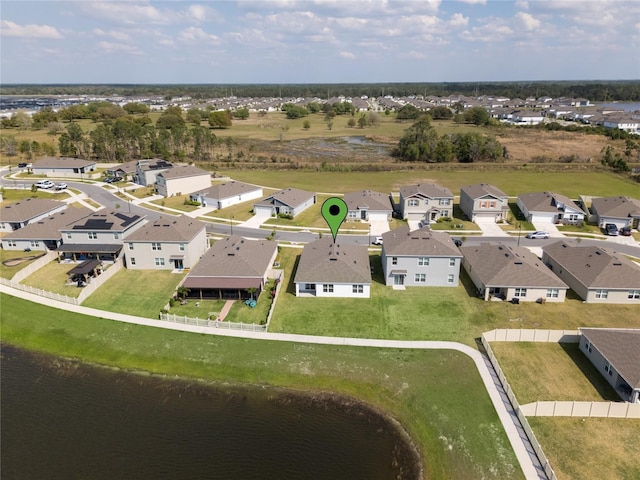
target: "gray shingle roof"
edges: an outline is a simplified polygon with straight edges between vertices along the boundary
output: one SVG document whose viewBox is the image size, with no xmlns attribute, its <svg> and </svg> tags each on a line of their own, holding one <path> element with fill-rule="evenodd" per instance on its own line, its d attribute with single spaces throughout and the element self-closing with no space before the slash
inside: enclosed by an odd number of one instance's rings
<svg viewBox="0 0 640 480">
<path fill-rule="evenodd" d="M 400 227 L 383 234 L 383 248 L 386 255 L 395 256 L 430 256 L 461 257 L 460 252 L 453 242 L 451 238 L 447 233 L 434 231 L 427 226 L 411 232 L 408 225 L 404 225 Z"/>
<path fill-rule="evenodd" d="M 299 283 L 338 283 L 371 284 L 371 276 L 368 250 L 366 246 L 343 244 L 338 243 L 334 245 L 332 238 L 328 236 L 305 245 L 297 269 L 294 282 Z"/>
<path fill-rule="evenodd" d="M 569 198 L 560 194 L 552 192 L 532 192 L 534 193 L 520 194 L 518 197 L 529 212 L 556 212 L 560 211 L 558 205 L 563 204 L 566 206 L 578 211 L 582 211 L 582 209 Z"/>
<path fill-rule="evenodd" d="M 640 200 L 623 196 L 616 197 L 601 197 L 592 199 L 592 210 L 600 216 L 627 218 L 635 216 L 640 216 Z"/>
<path fill-rule="evenodd" d="M 571 246 L 563 241 L 560 241 L 543 247 L 543 252 L 550 257 L 586 287 L 591 288 L 625 289 L 629 288 L 633 289 L 640 288 L 640 268 L 624 256 L 604 248 L 596 246 Z"/>
<path fill-rule="evenodd" d="M 289 187 L 289 188 L 278 191 L 271 195 L 260 201 L 261 204 L 269 204 L 276 200 L 281 203 L 290 207 L 295 208 L 302 204 L 315 195 L 314 193 Z"/>
<path fill-rule="evenodd" d="M 157 175 L 167 179 L 173 179 L 182 178 L 205 175 L 209 175 L 211 174 L 207 171 L 194 166 L 189 165 L 187 166 L 182 166 L 174 167 Z"/>
<path fill-rule="evenodd" d="M 261 187 L 240 182 L 235 181 L 231 181 L 214 185 L 205 189 L 193 193 L 192 195 L 203 195 L 210 198 L 221 199 L 256 191 L 257 190 L 262 190 Z"/>
<path fill-rule="evenodd" d="M 579 328 L 581 332 L 593 345 L 609 362 L 620 375 L 629 383 L 632 388 L 640 388 L 640 329 L 615 329 Z"/>
<path fill-rule="evenodd" d="M 468 185 L 461 187 L 461 193 L 465 192 L 470 198 L 475 199 L 483 197 L 487 195 L 493 196 L 497 198 L 504 198 L 509 197 L 503 191 L 496 187 L 489 184 L 481 183 L 479 184 L 474 184 Z"/>
<path fill-rule="evenodd" d="M 524 247 L 517 247 L 494 244 L 484 243 L 478 246 L 462 246 L 460 250 L 471 269 L 484 285 L 488 287 L 514 287 L 569 288 L 566 284 L 559 278 L 536 256 Z"/>
<path fill-rule="evenodd" d="M 143 220 L 144 217 L 136 214 L 112 211 L 108 212 L 102 210 L 94 212 L 87 216 L 62 228 L 61 231 L 77 230 L 96 231 L 124 231 L 133 225 Z"/>
<path fill-rule="evenodd" d="M 65 204 L 62 202 L 50 199 L 27 198 L 1 207 L 0 214 L 0 221 L 5 222 L 23 222 L 61 207 Z"/>
<path fill-rule="evenodd" d="M 62 211 L 43 219 L 27 225 L 24 227 L 9 233 L 3 237 L 3 239 L 24 240 L 47 240 L 60 239 L 62 235 L 59 230 L 68 225 L 90 214 L 92 211 L 85 207 L 70 207 Z"/>
<path fill-rule="evenodd" d="M 33 168 L 81 168 L 97 164 L 95 161 L 76 158 L 64 157 L 45 157 L 33 163 Z"/>
<path fill-rule="evenodd" d="M 393 208 L 388 194 L 378 192 L 369 190 L 365 190 L 363 191 L 351 192 L 344 195 L 344 199 L 350 211 L 353 211 L 359 209 L 365 209 L 373 211 L 386 211 L 391 212 Z"/>
<path fill-rule="evenodd" d="M 199 233 L 205 228 L 205 224 L 186 215 L 182 215 L 178 217 L 170 217 L 162 216 L 156 220 L 146 224 L 127 237 L 127 242 L 189 242 Z"/>
<path fill-rule="evenodd" d="M 447 188 L 434 184 L 429 183 L 425 184 L 420 184 L 401 187 L 400 192 L 403 198 L 407 198 L 416 195 L 420 195 L 431 198 L 453 198 L 452 192 Z"/>
<path fill-rule="evenodd" d="M 187 278 L 204 277 L 263 277 L 270 266 L 270 262 L 277 248 L 276 242 L 264 240 L 250 240 L 234 235 L 215 242 L 191 271 Z"/>
</svg>

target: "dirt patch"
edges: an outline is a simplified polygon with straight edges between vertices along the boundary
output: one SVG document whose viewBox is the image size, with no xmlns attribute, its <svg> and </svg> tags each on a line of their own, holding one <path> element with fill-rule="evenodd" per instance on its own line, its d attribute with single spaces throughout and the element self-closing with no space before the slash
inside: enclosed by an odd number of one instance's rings
<svg viewBox="0 0 640 480">
<path fill-rule="evenodd" d="M 45 255 L 44 253 L 39 255 L 34 255 L 9 259 L 2 262 L 3 265 L 9 267 L 13 267 L 29 261 L 34 260 L 41 257 Z"/>
</svg>

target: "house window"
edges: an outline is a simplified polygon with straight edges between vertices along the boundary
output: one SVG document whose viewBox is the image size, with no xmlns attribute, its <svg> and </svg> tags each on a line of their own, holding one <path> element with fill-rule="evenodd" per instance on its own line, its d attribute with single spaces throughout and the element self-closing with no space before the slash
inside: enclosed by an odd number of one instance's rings
<svg viewBox="0 0 640 480">
<path fill-rule="evenodd" d="M 133 257 L 131 257 L 130 260 L 130 264 L 132 265 L 136 265 L 136 259 Z"/>
<path fill-rule="evenodd" d="M 128 243 L 128 246 L 129 250 L 134 250 L 134 244 L 132 243 Z"/>
<path fill-rule="evenodd" d="M 613 374 L 613 370 L 609 362 L 605 360 L 604 367 L 604 371 L 610 375 L 611 377 Z"/>
<path fill-rule="evenodd" d="M 12 240 L 9 240 L 8 242 L 8 246 L 15 247 L 17 246 L 16 241 Z"/>
<path fill-rule="evenodd" d="M 362 294 L 364 291 L 364 286 L 360 284 L 361 285 L 356 285 L 354 284 L 352 288 L 352 292 L 355 294 Z"/>
<path fill-rule="evenodd" d="M 555 288 L 551 288 L 546 290 L 546 298 L 558 298 L 559 296 L 559 289 Z"/>
<path fill-rule="evenodd" d="M 97 232 L 88 232 L 88 238 L 91 239 L 97 239 Z"/>
<path fill-rule="evenodd" d="M 447 210 L 443 210 L 440 212 L 440 216 L 443 217 L 449 217 L 449 211 Z"/>
<path fill-rule="evenodd" d="M 326 293 L 333 293 L 334 289 L 334 285 L 332 284 L 323 284 L 323 292 Z"/>
<path fill-rule="evenodd" d="M 158 266 L 163 266 L 165 265 L 164 258 L 158 257 L 156 257 L 155 260 L 155 265 Z"/>
<path fill-rule="evenodd" d="M 597 289 L 595 293 L 595 298 L 598 299 L 607 299 L 608 297 L 608 290 L 604 289 Z"/>
<path fill-rule="evenodd" d="M 71 233 L 67 233 L 66 235 L 67 239 L 71 239 L 72 238 L 72 234 Z"/>
<path fill-rule="evenodd" d="M 419 200 L 417 199 L 409 199 L 408 202 L 408 206 L 411 207 L 415 207 L 419 206 Z"/>
<path fill-rule="evenodd" d="M 592 352 L 592 347 L 590 342 L 588 341 L 590 340 L 586 340 L 585 343 L 585 350 L 589 351 L 587 352 Z"/>
<path fill-rule="evenodd" d="M 392 257 L 392 265 L 397 265 L 398 261 L 397 257 Z"/>
<path fill-rule="evenodd" d="M 36 240 L 32 240 L 30 243 L 31 247 L 37 247 L 39 246 L 39 242 Z"/>
<path fill-rule="evenodd" d="M 114 239 L 119 239 L 119 235 L 118 233 L 114 233 L 114 235 L 113 233 Z"/>
<path fill-rule="evenodd" d="M 161 243 L 152 242 L 152 250 L 156 251 L 160 251 L 161 249 Z"/>
<path fill-rule="evenodd" d="M 357 212 L 355 211 L 349 211 L 348 216 L 350 218 L 357 218 Z"/>
<path fill-rule="evenodd" d="M 640 290 L 630 290 L 628 293 L 628 299 L 640 299 Z"/>
<path fill-rule="evenodd" d="M 491 201 L 489 204 L 490 208 L 496 208 L 496 203 L 495 201 Z"/>
<path fill-rule="evenodd" d="M 429 257 L 418 257 L 418 266 L 429 266 Z"/>
<path fill-rule="evenodd" d="M 527 289 L 525 288 L 515 288 L 514 296 L 517 297 L 521 298 L 526 297 L 527 291 Z"/>
<path fill-rule="evenodd" d="M 453 274 L 448 274 L 447 284 L 452 284 L 454 283 L 455 275 Z"/>
<path fill-rule="evenodd" d="M 422 273 L 416 273 L 414 279 L 415 283 L 426 283 L 426 274 Z"/>
<path fill-rule="evenodd" d="M 180 251 L 184 251 L 185 250 L 185 246 L 182 242 L 180 245 L 179 243 L 179 249 Z"/>
<path fill-rule="evenodd" d="M 450 199 L 446 198 L 441 198 L 439 202 L 440 205 L 450 205 Z"/>
<path fill-rule="evenodd" d="M 315 284 L 307 283 L 304 285 L 304 289 L 307 290 L 315 290 Z"/>
<path fill-rule="evenodd" d="M 452 257 L 452 258 L 449 259 L 449 265 L 450 267 L 454 267 L 456 264 L 456 259 Z"/>
</svg>

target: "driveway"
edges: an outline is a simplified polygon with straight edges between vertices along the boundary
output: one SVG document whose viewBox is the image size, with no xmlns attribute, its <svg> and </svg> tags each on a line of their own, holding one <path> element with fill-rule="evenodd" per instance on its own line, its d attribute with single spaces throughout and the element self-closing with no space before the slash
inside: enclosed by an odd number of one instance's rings
<svg viewBox="0 0 640 480">
<path fill-rule="evenodd" d="M 379 236 L 389 231 L 390 230 L 388 220 L 378 220 L 374 219 L 370 221 L 371 229 L 371 236 Z"/>
<path fill-rule="evenodd" d="M 254 216 L 248 220 L 240 224 L 239 226 L 245 227 L 258 228 L 269 219 L 271 218 L 271 213 L 267 211 L 262 211 L 258 210 Z"/>
<path fill-rule="evenodd" d="M 551 222 L 534 222 L 534 227 L 539 231 L 544 231 L 549 233 L 551 238 L 563 238 L 564 236 L 557 228 L 555 224 Z"/>
<path fill-rule="evenodd" d="M 498 237 L 508 237 L 511 236 L 496 223 L 494 218 L 487 218 L 477 217 L 474 222 L 477 224 L 482 231 L 483 236 Z"/>
</svg>

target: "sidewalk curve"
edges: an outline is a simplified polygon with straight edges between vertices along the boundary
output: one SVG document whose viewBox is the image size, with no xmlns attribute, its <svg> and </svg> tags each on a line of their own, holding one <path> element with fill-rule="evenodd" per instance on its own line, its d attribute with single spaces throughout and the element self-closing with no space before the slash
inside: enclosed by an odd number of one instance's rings
<svg viewBox="0 0 640 480">
<path fill-rule="evenodd" d="M 321 336 L 256 332 L 252 332 L 178 324 L 69 304 L 18 290 L 5 285 L 0 285 L 0 292 L 37 303 L 90 316 L 123 322 L 188 332 L 264 340 L 317 344 L 383 348 L 418 349 L 441 349 L 458 351 L 468 356 L 474 361 L 492 402 L 527 480 L 547 480 L 546 475 L 511 405 L 489 360 L 474 348 L 457 342 L 443 341 L 411 341 Z"/>
</svg>

